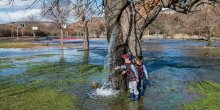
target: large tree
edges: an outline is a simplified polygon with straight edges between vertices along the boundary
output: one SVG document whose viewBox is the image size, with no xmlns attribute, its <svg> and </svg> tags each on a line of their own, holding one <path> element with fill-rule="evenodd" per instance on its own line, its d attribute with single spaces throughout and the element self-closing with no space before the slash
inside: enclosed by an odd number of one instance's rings
<svg viewBox="0 0 220 110">
<path fill-rule="evenodd" d="M 157 16 L 162 9 L 163 8 L 169 8 L 175 11 L 186 14 L 192 12 L 197 11 L 197 7 L 202 4 L 207 4 L 215 6 L 214 5 L 214 4 L 220 2 L 216 0 L 104 0 L 105 17 L 106 21 L 107 29 L 107 36 L 108 40 L 111 40 L 110 51 L 109 51 L 111 62 L 112 60 L 111 65 L 110 67 L 114 67 L 115 65 L 119 65 L 123 64 L 122 60 L 121 55 L 126 52 L 130 52 L 134 56 L 142 55 L 140 40 L 141 39 L 145 29 L 152 21 L 154 21 Z M 123 76 L 112 71 L 113 74 L 112 74 L 111 78 L 115 87 L 122 89 L 126 89 L 126 85 L 125 78 Z"/>
</svg>

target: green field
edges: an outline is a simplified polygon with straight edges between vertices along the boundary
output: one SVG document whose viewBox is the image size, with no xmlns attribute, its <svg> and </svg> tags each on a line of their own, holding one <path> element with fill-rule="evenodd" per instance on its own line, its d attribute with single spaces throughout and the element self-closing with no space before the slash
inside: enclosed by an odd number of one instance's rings
<svg viewBox="0 0 220 110">
<path fill-rule="evenodd" d="M 219 83 L 211 82 L 198 82 L 191 84 L 188 89 L 193 92 L 199 94 L 200 98 L 199 98 L 195 101 L 191 103 L 187 104 L 184 105 L 184 109 L 187 110 L 219 110 L 220 108 L 220 85 Z"/>
</svg>

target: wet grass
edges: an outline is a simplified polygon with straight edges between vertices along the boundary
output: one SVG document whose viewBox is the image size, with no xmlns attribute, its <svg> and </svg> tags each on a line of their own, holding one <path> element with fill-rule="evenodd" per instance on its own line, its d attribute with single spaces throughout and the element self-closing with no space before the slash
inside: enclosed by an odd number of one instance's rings
<svg viewBox="0 0 220 110">
<path fill-rule="evenodd" d="M 11 61 L 11 59 L 9 58 L 0 58 L 0 64 L 6 63 L 10 63 Z"/>
<path fill-rule="evenodd" d="M 38 55 L 33 55 L 36 57 L 51 57 L 59 54 L 40 54 Z"/>
<path fill-rule="evenodd" d="M 12 68 L 16 65 L 11 64 L 8 64 L 4 65 L 0 65 L 0 69 Z"/>
<path fill-rule="evenodd" d="M 52 109 L 59 110 L 74 110 L 78 109 L 77 106 L 77 96 L 66 93 L 67 90 L 79 88 L 73 85 L 77 83 L 82 84 L 90 84 L 88 77 L 92 75 L 97 75 L 102 69 L 102 67 L 93 65 L 78 65 L 67 63 L 42 63 L 42 64 L 35 66 L 29 68 L 26 73 L 16 75 L 4 76 L 0 76 L 0 109 L 27 110 L 27 109 L 36 110 L 49 110 L 47 109 L 54 110 Z"/>
<path fill-rule="evenodd" d="M 12 68 L 16 65 L 12 64 L 12 60 L 9 58 L 0 58 L 0 69 Z"/>
<path fill-rule="evenodd" d="M 201 97 L 195 101 L 189 104 L 185 104 L 184 106 L 184 110 L 219 110 L 220 108 L 220 85 L 219 83 L 211 82 L 196 82 L 198 83 L 194 83 L 190 85 L 188 89 L 193 92 L 196 93 L 198 93 Z"/>
<path fill-rule="evenodd" d="M 10 92 L 7 95 L 3 93 L 1 93 L 0 101 L 1 109 L 22 110 L 49 110 L 47 109 L 55 110 L 59 110 L 66 109 L 73 110 L 77 109 L 75 104 L 76 102 L 76 98 L 73 96 L 59 92 L 49 89 L 40 89 L 33 91 L 21 91 L 19 90 L 23 88 L 16 89 L 16 91 L 19 91 L 18 93 L 14 93 L 11 91 L 15 91 L 14 89 L 10 89 L 6 91 Z M 13 88 L 12 86 L 11 88 Z"/>
<path fill-rule="evenodd" d="M 50 43 L 42 44 L 32 43 L 32 40 L 28 40 L 22 39 L 18 40 L 14 39 L 16 40 L 0 40 L 0 48 L 32 48 L 43 47 L 52 46 L 56 46 L 60 47 L 62 45 L 58 44 L 48 44 Z M 64 47 L 71 48 L 77 46 L 79 46 L 79 44 L 66 44 L 61 47 Z"/>
<path fill-rule="evenodd" d="M 20 61 L 34 58 L 42 57 L 47 58 L 48 57 L 52 57 L 57 55 L 59 54 L 38 54 L 40 55 L 27 56 L 19 57 L 15 58 L 15 60 Z"/>
</svg>

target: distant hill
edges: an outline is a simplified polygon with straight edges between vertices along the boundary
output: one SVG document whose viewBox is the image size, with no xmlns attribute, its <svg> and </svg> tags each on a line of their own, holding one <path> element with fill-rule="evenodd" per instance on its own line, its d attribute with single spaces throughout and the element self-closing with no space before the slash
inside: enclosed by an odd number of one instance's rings
<svg viewBox="0 0 220 110">
<path fill-rule="evenodd" d="M 152 23 L 152 24 L 148 26 L 145 32 L 145 35 L 149 33 L 150 34 L 162 34 L 170 36 L 172 36 L 178 33 L 192 35 L 199 35 L 209 37 L 211 36 L 220 37 L 220 5 L 218 5 L 215 7 L 213 7 L 209 5 L 202 5 L 199 10 L 191 14 L 184 14 L 173 11 L 172 10 L 164 11 L 158 15 L 156 19 Z"/>
</svg>

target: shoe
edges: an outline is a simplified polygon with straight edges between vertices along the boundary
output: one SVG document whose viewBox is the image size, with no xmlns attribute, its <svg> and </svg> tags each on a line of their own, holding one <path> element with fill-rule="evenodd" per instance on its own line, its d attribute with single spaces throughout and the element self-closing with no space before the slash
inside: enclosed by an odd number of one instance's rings
<svg viewBox="0 0 220 110">
<path fill-rule="evenodd" d="M 141 89 L 140 94 L 139 92 L 140 96 L 144 96 L 145 90 L 143 89 Z"/>
<path fill-rule="evenodd" d="M 138 95 L 134 95 L 134 100 L 132 101 L 137 101 L 138 99 Z"/>
<path fill-rule="evenodd" d="M 130 93 L 130 98 L 133 102 L 134 101 L 134 97 L 135 98 L 133 93 Z"/>
</svg>

